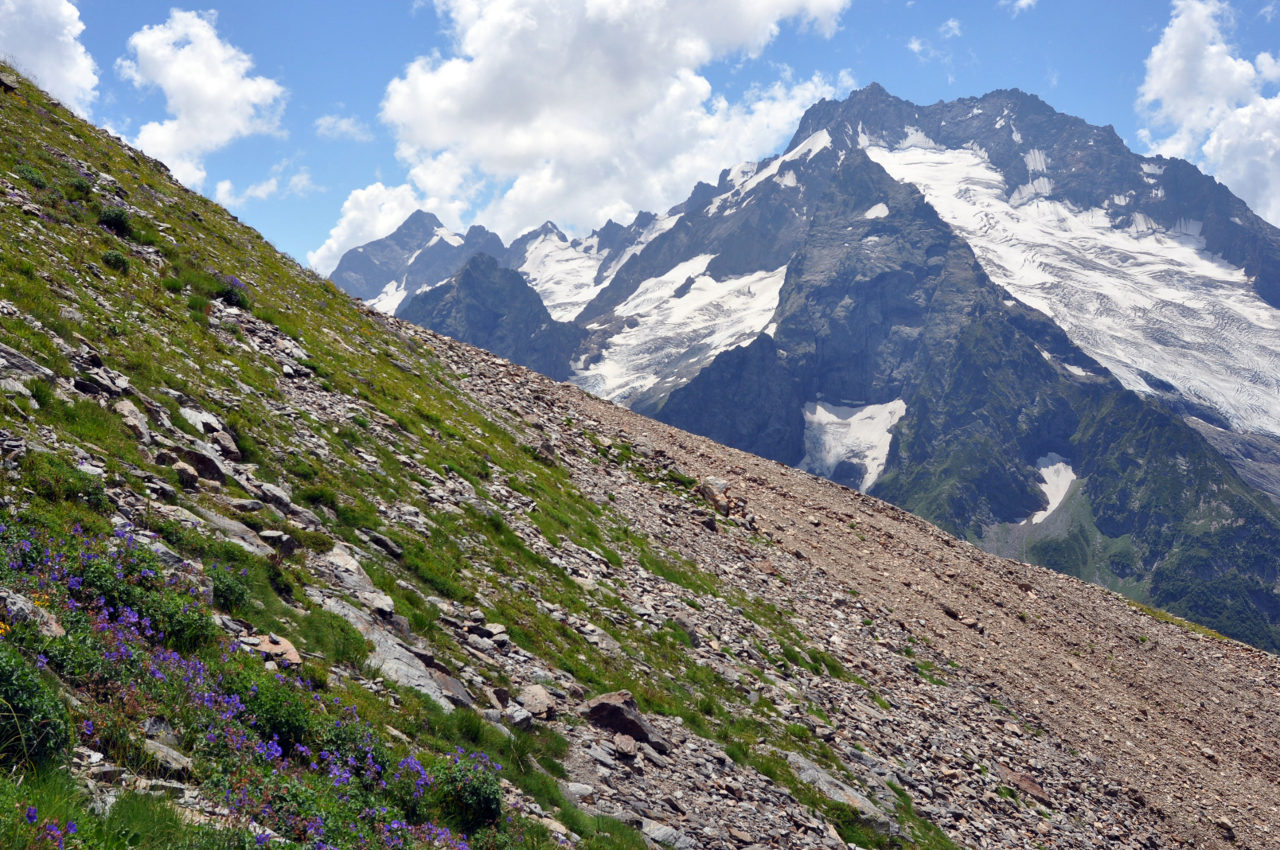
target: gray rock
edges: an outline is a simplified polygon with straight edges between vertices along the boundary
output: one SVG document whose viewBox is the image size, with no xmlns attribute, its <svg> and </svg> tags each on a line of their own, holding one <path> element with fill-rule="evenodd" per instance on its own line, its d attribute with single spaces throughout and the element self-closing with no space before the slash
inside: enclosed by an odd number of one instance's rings
<svg viewBox="0 0 1280 850">
<path fill-rule="evenodd" d="M 611 731 L 631 736 L 638 742 L 650 744 L 658 753 L 668 754 L 672 748 L 670 741 L 655 727 L 646 720 L 640 712 L 632 694 L 624 690 L 601 695 L 585 703 L 580 707 L 579 712 L 596 725 Z"/>
<path fill-rule="evenodd" d="M 196 505 L 195 512 L 203 518 L 207 524 L 228 540 L 244 549 L 252 554 L 264 557 L 268 557 L 273 554 L 273 549 L 264 542 L 253 529 L 241 523 Z"/>
<path fill-rule="evenodd" d="M 220 483 L 224 483 L 230 479 L 235 479 L 236 475 L 235 470 L 220 456 L 215 448 L 208 443 L 196 442 L 192 447 L 184 448 L 180 450 L 184 460 L 196 469 L 200 477 Z"/>
<path fill-rule="evenodd" d="M 647 818 L 642 821 L 641 832 L 649 839 L 661 845 L 674 847 L 678 850 L 689 850 L 699 845 L 696 841 L 682 832 L 668 825 Z"/>
<path fill-rule="evenodd" d="M 333 586 L 351 594 L 380 615 L 387 617 L 394 613 L 394 603 L 391 597 L 377 589 L 347 546 L 339 542 L 330 552 L 311 558 L 310 565 L 313 572 L 331 582 Z"/>
<path fill-rule="evenodd" d="M 402 547 L 394 541 L 379 532 L 371 530 L 365 530 L 365 533 L 371 541 L 391 557 L 398 560 L 403 557 L 404 552 Z"/>
<path fill-rule="evenodd" d="M 287 557 L 297 551 L 299 547 L 297 541 L 290 535 L 282 531 L 269 529 L 262 532 L 260 536 L 265 543 Z"/>
<path fill-rule="evenodd" d="M 214 434 L 225 429 L 220 420 L 211 413 L 188 406 L 182 406 L 179 411 L 180 416 L 200 432 L 206 434 Z"/>
<path fill-rule="evenodd" d="M 274 484 L 260 482 L 258 486 L 261 491 L 266 502 L 275 506 L 286 509 L 291 506 L 291 498 L 288 492 Z"/>
<path fill-rule="evenodd" d="M 241 460 L 241 453 L 239 449 L 231 435 L 224 431 L 218 431 L 211 436 L 210 442 L 219 450 L 223 457 L 230 461 L 235 462 Z"/>
<path fill-rule="evenodd" d="M 153 442 L 146 416 L 128 399 L 121 399 L 112 406 L 113 411 L 119 415 L 126 426 L 143 445 L 149 445 Z"/>
<path fill-rule="evenodd" d="M 146 752 L 163 772 L 178 776 L 188 776 L 192 767 L 192 760 L 175 749 L 156 740 L 148 739 L 143 741 L 143 747 Z"/>
<path fill-rule="evenodd" d="M 544 719 L 550 719 L 554 716 L 556 709 L 556 700 L 542 685 L 534 684 L 523 689 L 516 699 L 529 713 L 536 717 Z"/>
<path fill-rule="evenodd" d="M 864 821 L 878 831 L 888 834 L 894 822 L 866 797 L 852 787 L 837 779 L 818 765 L 797 753 L 787 752 L 786 758 L 800 780 L 812 786 L 824 796 L 833 801 L 845 804 L 853 808 Z"/>
<path fill-rule="evenodd" d="M 502 712 L 502 716 L 514 727 L 520 729 L 527 729 L 531 727 L 533 723 L 533 717 L 531 713 L 518 705 L 511 704 Z"/>
<path fill-rule="evenodd" d="M 193 466 L 183 461 L 177 461 L 172 467 L 177 474 L 181 486 L 186 489 L 190 489 L 194 488 L 198 485 L 199 475 Z"/>
<path fill-rule="evenodd" d="M 389 632 L 379 619 L 341 599 L 329 597 L 323 599 L 324 609 L 342 616 L 373 644 L 367 663 L 387 678 L 403 686 L 415 688 L 434 701 L 447 713 L 453 711 L 457 694 L 450 695 L 441 684 L 441 677 L 452 679 L 439 671 L 429 668 L 401 641 Z M 455 690 L 466 693 L 465 688 L 458 682 Z"/>
<path fill-rule="evenodd" d="M 50 637 L 61 637 L 66 634 L 58 619 L 51 613 L 16 591 L 0 588 L 0 608 L 6 610 L 8 621 L 17 623 L 34 622 L 41 636 Z"/>
</svg>

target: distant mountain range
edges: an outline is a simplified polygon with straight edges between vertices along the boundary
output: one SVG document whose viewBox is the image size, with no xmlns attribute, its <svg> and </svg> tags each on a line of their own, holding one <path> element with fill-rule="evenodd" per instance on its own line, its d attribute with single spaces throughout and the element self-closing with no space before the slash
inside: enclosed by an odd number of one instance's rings
<svg viewBox="0 0 1280 850">
<path fill-rule="evenodd" d="M 611 221 L 585 239 L 571 240 L 550 222 L 509 244 L 479 226 L 454 235 L 429 213 L 416 212 L 392 235 L 347 252 L 332 276 L 334 283 L 381 309 L 483 347 L 664 421 L 883 497 L 991 550 L 1094 580 L 1276 652 L 1280 645 L 1280 234 L 1225 188 L 1184 161 L 1136 155 L 1112 131 L 1057 112 L 1034 96 L 1011 90 L 920 108 L 871 85 L 841 102 L 822 101 L 809 109 L 783 155 L 727 169 L 663 215 L 642 213 L 627 227 Z"/>
</svg>

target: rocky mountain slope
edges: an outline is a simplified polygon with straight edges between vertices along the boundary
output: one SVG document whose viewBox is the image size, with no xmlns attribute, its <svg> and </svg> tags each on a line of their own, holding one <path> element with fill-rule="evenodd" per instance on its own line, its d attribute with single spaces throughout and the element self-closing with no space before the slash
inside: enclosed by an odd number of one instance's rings
<svg viewBox="0 0 1280 850">
<path fill-rule="evenodd" d="M 256 846 L 556 847 L 1270 847 L 1279 817 L 1280 663 L 1273 657 L 1059 574 L 989 555 L 879 500 L 662 425 L 460 343 L 367 309 L 289 261 L 215 205 L 182 189 L 153 161 L 78 120 L 23 81 L 0 95 L 0 125 L 10 143 L 0 155 L 0 370 L 4 573 L 0 575 L 0 694 L 10 709 L 0 720 L 0 838 L 9 846 L 240 848 Z"/>
<path fill-rule="evenodd" d="M 887 499 L 987 548 L 1104 584 L 1273 651 L 1280 648 L 1280 519 L 1274 441 L 1280 430 L 1275 364 L 1280 345 L 1280 313 L 1271 304 L 1270 260 L 1280 235 L 1225 190 L 1186 163 L 1137 157 L 1112 132 L 1057 113 L 1033 97 L 1010 91 L 921 109 L 871 86 L 840 103 L 821 102 L 810 109 L 784 155 L 729 169 L 662 217 L 644 215 L 627 230 L 612 224 L 576 243 L 548 224 L 501 250 L 497 264 L 517 268 L 549 307 L 547 317 L 525 307 L 475 323 L 452 307 L 461 278 L 408 294 L 397 315 L 484 347 L 671 423 Z M 466 284 L 489 303 L 515 302 L 491 277 L 471 275 Z"/>
</svg>

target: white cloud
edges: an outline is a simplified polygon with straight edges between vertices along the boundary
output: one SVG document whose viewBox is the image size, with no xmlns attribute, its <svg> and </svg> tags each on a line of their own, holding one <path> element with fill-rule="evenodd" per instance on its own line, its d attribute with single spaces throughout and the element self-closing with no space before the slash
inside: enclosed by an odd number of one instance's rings
<svg viewBox="0 0 1280 850">
<path fill-rule="evenodd" d="M 96 64 L 79 40 L 84 28 L 77 7 L 69 0 L 0 0 L 0 55 L 75 112 L 88 117 L 90 104 L 96 99 L 98 78 Z"/>
<path fill-rule="evenodd" d="M 354 117 L 329 114 L 316 119 L 314 126 L 318 135 L 328 138 L 339 139 L 344 138 L 364 142 L 370 141 L 374 138 L 368 127 L 358 119 Z"/>
<path fill-rule="evenodd" d="M 599 225 L 608 217 L 626 219 L 638 209 L 664 209 L 684 197 L 697 179 L 714 180 L 722 167 L 771 152 L 786 140 L 806 106 L 852 82 L 845 76 L 834 82 L 820 76 L 756 87 L 732 101 L 717 93 L 700 69 L 719 59 L 755 60 L 787 22 L 831 37 L 849 0 L 595 0 L 435 0 L 438 14 L 452 23 L 453 55 L 419 57 L 388 85 L 380 114 L 397 139 L 397 155 L 408 169 L 409 184 L 402 187 L 452 226 L 475 219 L 509 238 L 551 216 L 571 232 Z M 345 206 L 343 218 L 317 256 L 332 261 L 336 235 L 351 232 Z"/>
<path fill-rule="evenodd" d="M 1280 61 L 1265 52 L 1250 60 L 1237 55 L 1237 49 L 1226 38 L 1234 23 L 1234 9 L 1222 0 L 1175 0 L 1170 21 L 1146 61 L 1146 75 L 1137 100 L 1150 125 L 1139 133 L 1153 152 L 1190 159 L 1209 171 L 1252 206 L 1259 215 L 1280 224 L 1280 96 L 1271 90 L 1280 78 Z"/>
<path fill-rule="evenodd" d="M 233 181 L 225 179 L 216 183 L 214 198 L 219 204 L 229 208 L 242 206 L 250 200 L 266 200 L 273 197 L 305 196 L 313 192 L 324 190 L 313 182 L 309 170 L 303 166 L 286 179 L 283 175 L 291 165 L 291 161 L 286 159 L 275 164 L 268 179 L 251 185 L 242 192 L 236 192 Z"/>
<path fill-rule="evenodd" d="M 938 31 L 942 38 L 947 39 L 962 36 L 961 22 L 955 18 L 949 18 L 940 26 Z"/>
<path fill-rule="evenodd" d="M 204 157 L 240 138 L 256 134 L 280 132 L 280 117 L 286 93 L 278 82 L 262 76 L 248 76 L 253 64 L 251 57 L 218 37 L 215 11 L 200 13 L 173 9 L 165 23 L 140 29 L 127 40 L 131 58 L 117 59 L 116 72 L 138 87 L 156 86 L 163 92 L 171 119 L 144 124 L 133 143 L 166 163 L 181 182 L 197 188 L 205 181 Z"/>
<path fill-rule="evenodd" d="M 241 193 L 237 193 L 231 180 L 223 179 L 216 184 L 214 198 L 217 202 L 225 207 L 239 207 L 249 200 L 264 200 L 276 194 L 280 183 L 276 177 L 272 177 L 267 180 L 251 185 Z"/>
<path fill-rule="evenodd" d="M 927 49 L 926 43 L 919 38 L 914 36 L 908 40 L 907 47 L 909 51 L 918 56 L 923 56 Z"/>
<path fill-rule="evenodd" d="M 346 250 L 356 246 L 385 236 L 394 230 L 414 211 L 424 207 L 414 188 L 408 185 L 388 187 L 380 182 L 352 192 L 343 204 L 339 221 L 330 232 L 328 238 L 320 248 L 307 254 L 308 263 L 312 268 L 325 275 L 331 273 Z"/>
<path fill-rule="evenodd" d="M 287 184 L 286 194 L 296 196 L 302 197 L 318 191 L 324 191 L 323 187 L 319 186 L 313 182 L 309 170 L 305 168 L 303 168 L 291 176 Z"/>
<path fill-rule="evenodd" d="M 1015 17 L 1020 13 L 1034 8 L 1039 0 L 1000 0 L 1000 5 L 1011 9 L 1012 13 Z"/>
</svg>

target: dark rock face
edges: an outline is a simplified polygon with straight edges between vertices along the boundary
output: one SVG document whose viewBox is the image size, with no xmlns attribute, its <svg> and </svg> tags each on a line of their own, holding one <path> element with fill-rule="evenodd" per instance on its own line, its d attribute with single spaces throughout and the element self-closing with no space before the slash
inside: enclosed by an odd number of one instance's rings
<svg viewBox="0 0 1280 850">
<path fill-rule="evenodd" d="M 540 298 L 519 273 L 499 266 L 498 261 L 488 254 L 479 254 L 468 261 L 461 271 L 446 283 L 415 296 L 402 305 L 399 315 L 405 319 L 482 348 L 559 380 L 569 377 L 570 358 L 583 334 L 576 326 L 552 320 Z"/>
</svg>

